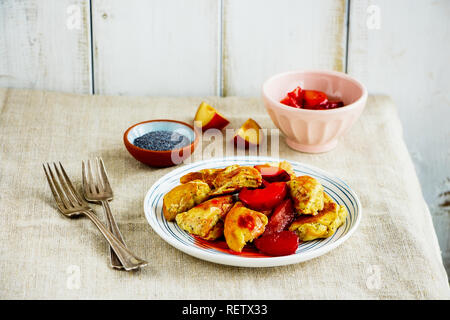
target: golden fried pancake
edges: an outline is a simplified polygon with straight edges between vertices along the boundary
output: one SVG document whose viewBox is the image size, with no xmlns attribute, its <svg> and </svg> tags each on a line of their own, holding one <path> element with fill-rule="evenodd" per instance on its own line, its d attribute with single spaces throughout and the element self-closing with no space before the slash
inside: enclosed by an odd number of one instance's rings
<svg viewBox="0 0 450 320">
<path fill-rule="evenodd" d="M 252 241 L 263 233 L 268 222 L 267 216 L 262 213 L 246 208 L 239 200 L 228 213 L 225 219 L 224 232 L 225 237 L 228 247 L 234 251 L 241 252 L 246 243 Z"/>
<path fill-rule="evenodd" d="M 175 219 L 180 228 L 190 233 L 201 237 L 208 240 L 214 240 L 223 235 L 223 221 L 221 221 L 232 207 L 233 205 L 233 197 L 231 196 L 223 196 L 210 199 L 196 206 L 185 212 L 177 214 Z"/>
<path fill-rule="evenodd" d="M 290 192 L 291 197 L 294 202 L 294 207 L 297 213 L 301 215 L 305 214 L 308 215 L 314 215 L 318 213 L 318 211 L 322 210 L 324 205 L 323 186 L 315 179 L 309 176 L 300 176 L 294 178 L 287 182 Z"/>
<path fill-rule="evenodd" d="M 212 188 L 214 188 L 214 181 L 216 177 L 219 173 L 224 171 L 227 168 L 223 168 L 221 169 L 203 169 L 197 172 L 192 172 L 185 175 L 180 178 L 180 183 L 184 184 L 190 181 L 196 180 L 200 180 L 206 183 Z M 234 165 L 227 167 L 228 168 L 237 168 L 240 166 L 238 165 Z"/>
<path fill-rule="evenodd" d="M 285 170 L 291 177 L 291 179 L 294 179 L 296 176 L 291 164 L 289 162 L 285 161 L 280 161 L 278 165 L 279 168 Z"/>
<path fill-rule="evenodd" d="M 207 183 L 199 180 L 196 180 L 177 186 L 170 191 L 164 196 L 163 201 L 163 211 L 165 218 L 169 221 L 173 221 L 178 213 L 184 212 L 188 210 L 207 199 L 211 190 Z"/>
<path fill-rule="evenodd" d="M 236 165 L 232 165 L 222 169 L 206 169 L 186 174 L 180 178 L 180 183 L 185 183 L 194 179 L 200 180 L 208 184 L 212 190 L 211 195 L 221 195 L 236 192 L 245 187 L 252 188 L 259 187 L 262 183 L 262 178 L 260 172 L 254 168 L 250 167 Z"/>
<path fill-rule="evenodd" d="M 267 163 L 265 164 L 275 167 L 277 167 L 286 171 L 293 180 L 296 176 L 291 164 L 289 162 L 285 161 L 280 161 L 282 162 L 277 162 Z"/>
<path fill-rule="evenodd" d="M 324 198 L 325 198 L 323 210 L 319 211 L 317 215 L 302 215 L 292 223 L 289 229 L 290 231 L 294 231 L 298 234 L 300 241 L 308 241 L 320 238 L 327 238 L 334 234 L 338 227 L 340 227 L 344 222 L 347 215 L 347 210 L 345 206 L 336 204 L 328 195 L 324 193 Z"/>
</svg>

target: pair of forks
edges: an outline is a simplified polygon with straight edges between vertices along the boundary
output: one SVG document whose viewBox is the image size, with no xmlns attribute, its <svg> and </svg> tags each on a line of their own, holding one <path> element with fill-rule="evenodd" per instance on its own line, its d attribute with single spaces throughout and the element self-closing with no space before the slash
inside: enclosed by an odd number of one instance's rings
<svg viewBox="0 0 450 320">
<path fill-rule="evenodd" d="M 132 270 L 147 265 L 146 261 L 138 257 L 129 250 L 125 245 L 122 236 L 111 212 L 108 201 L 113 199 L 113 194 L 103 161 L 104 160 L 96 158 L 96 164 L 95 179 L 90 160 L 86 166 L 83 160 L 82 165 L 82 185 L 84 198 L 77 192 L 67 174 L 61 163 L 59 161 L 59 169 L 55 162 L 53 164 L 55 175 L 49 163 L 43 166 L 45 174 L 55 201 L 60 212 L 65 216 L 71 218 L 83 215 L 87 216 L 98 228 L 110 245 L 110 263 L 112 268 L 119 269 Z M 89 205 L 86 200 L 90 202 L 101 203 L 107 217 L 108 227 L 103 224 Z"/>
</svg>

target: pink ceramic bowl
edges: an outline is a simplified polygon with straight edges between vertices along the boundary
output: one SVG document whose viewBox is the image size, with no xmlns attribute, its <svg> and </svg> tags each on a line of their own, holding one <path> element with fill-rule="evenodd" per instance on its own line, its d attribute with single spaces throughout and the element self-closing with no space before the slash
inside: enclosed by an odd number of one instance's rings
<svg viewBox="0 0 450 320">
<path fill-rule="evenodd" d="M 273 122 L 283 133 L 286 137 L 286 143 L 295 150 L 312 153 L 326 152 L 336 147 L 339 138 L 348 131 L 361 114 L 365 106 L 368 94 L 366 88 L 359 82 L 347 74 L 333 71 L 296 71 L 278 74 L 267 80 L 263 85 L 262 93 L 265 106 Z M 280 103 L 284 96 L 298 86 L 304 89 L 324 91 L 331 100 L 342 100 L 345 106 L 340 108 L 325 110 L 312 110 L 295 108 Z"/>
</svg>

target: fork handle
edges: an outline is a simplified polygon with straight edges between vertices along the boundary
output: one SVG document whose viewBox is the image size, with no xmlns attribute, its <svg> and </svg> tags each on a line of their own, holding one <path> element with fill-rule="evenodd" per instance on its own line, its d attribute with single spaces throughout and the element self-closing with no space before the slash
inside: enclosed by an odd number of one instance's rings
<svg viewBox="0 0 450 320">
<path fill-rule="evenodd" d="M 125 270 L 131 270 L 148 264 L 146 261 L 136 256 L 127 248 L 122 244 L 118 238 L 111 233 L 108 229 L 99 219 L 93 212 L 89 211 L 82 212 L 93 222 L 103 235 L 113 249 L 117 255 Z"/>
<path fill-rule="evenodd" d="M 107 225 L 109 229 L 117 238 L 124 246 L 126 246 L 123 238 L 116 222 L 113 216 L 110 208 L 109 203 L 106 199 L 105 201 L 101 201 L 105 214 L 106 212 L 107 221 Z M 123 269 L 123 266 L 112 247 L 110 246 L 109 251 L 110 249 L 110 261 L 111 267 L 118 269 Z"/>
</svg>

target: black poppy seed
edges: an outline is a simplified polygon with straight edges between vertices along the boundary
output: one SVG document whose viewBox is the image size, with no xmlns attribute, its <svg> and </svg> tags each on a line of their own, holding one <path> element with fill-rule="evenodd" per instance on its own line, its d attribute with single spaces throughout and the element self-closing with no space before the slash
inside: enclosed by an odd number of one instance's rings
<svg viewBox="0 0 450 320">
<path fill-rule="evenodd" d="M 153 131 L 134 139 L 133 144 L 138 147 L 149 150 L 158 151 L 166 151 L 181 148 L 190 144 L 190 140 L 185 136 L 176 132 L 161 130 L 157 131 Z"/>
</svg>

